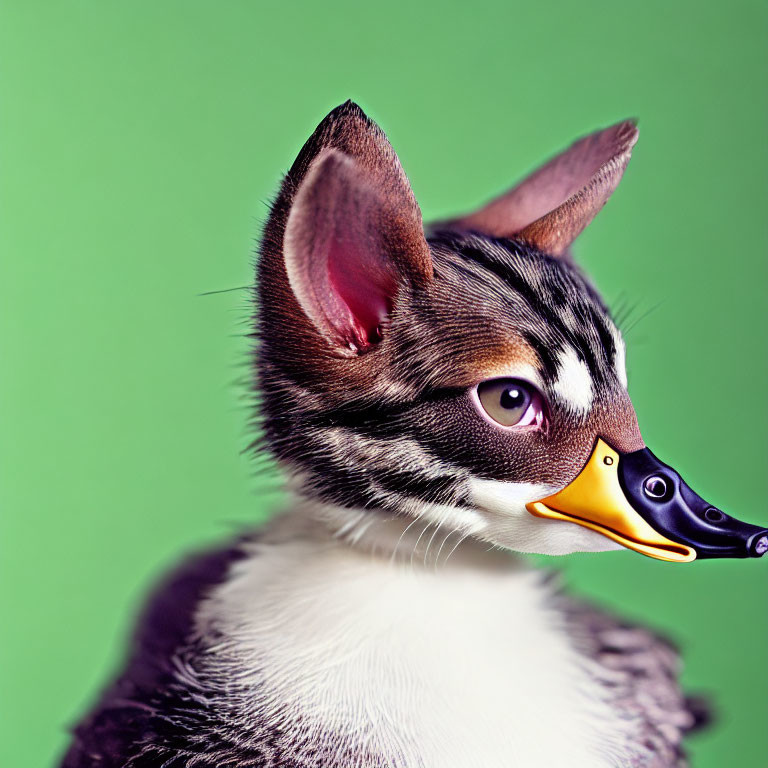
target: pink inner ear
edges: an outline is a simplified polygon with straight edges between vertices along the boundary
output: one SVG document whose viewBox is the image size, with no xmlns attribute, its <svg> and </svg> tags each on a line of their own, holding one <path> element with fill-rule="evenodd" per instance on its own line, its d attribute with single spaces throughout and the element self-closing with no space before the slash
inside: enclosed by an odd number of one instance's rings
<svg viewBox="0 0 768 768">
<path fill-rule="evenodd" d="M 413 237 L 406 241 L 396 207 L 398 198 L 386 197 L 391 188 L 366 178 L 354 160 L 334 150 L 327 150 L 313 165 L 297 194 L 287 223 L 284 241 L 285 266 L 291 287 L 301 307 L 323 336 L 344 354 L 364 352 L 380 341 L 382 324 L 391 310 L 403 275 L 395 261 L 396 254 L 417 253 L 418 239 Z M 417 218 L 420 242 L 427 247 Z"/>
<path fill-rule="evenodd" d="M 351 329 L 358 345 L 362 348 L 370 347 L 381 339 L 381 325 L 392 309 L 392 300 L 397 286 L 392 274 L 381 265 L 376 263 L 378 255 L 370 251 L 366 254 L 361 243 L 342 240 L 334 236 L 329 244 L 328 261 L 328 274 L 330 286 L 349 309 L 353 325 Z"/>
</svg>

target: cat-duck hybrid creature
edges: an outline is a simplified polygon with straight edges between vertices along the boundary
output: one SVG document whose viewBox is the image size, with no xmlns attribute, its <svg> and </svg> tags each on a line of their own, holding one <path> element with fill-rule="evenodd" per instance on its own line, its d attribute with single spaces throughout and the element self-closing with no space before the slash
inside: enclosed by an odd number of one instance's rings
<svg viewBox="0 0 768 768">
<path fill-rule="evenodd" d="M 126 666 L 76 731 L 63 768 L 595 768 L 683 766 L 682 736 L 697 722 L 696 708 L 680 693 L 675 650 L 658 637 L 563 595 L 547 576 L 509 552 L 562 554 L 628 548 L 665 561 L 757 556 L 768 550 L 768 531 L 734 519 L 701 499 L 645 446 L 627 390 L 624 342 L 603 301 L 572 260 L 569 246 L 613 193 L 629 160 L 638 129 L 626 121 L 582 139 L 502 196 L 472 214 L 425 228 L 409 182 L 383 132 L 349 101 L 324 118 L 284 179 L 264 230 L 257 275 L 255 368 L 265 445 L 288 474 L 293 501 L 263 529 L 186 564 L 159 589 L 145 609 Z"/>
</svg>

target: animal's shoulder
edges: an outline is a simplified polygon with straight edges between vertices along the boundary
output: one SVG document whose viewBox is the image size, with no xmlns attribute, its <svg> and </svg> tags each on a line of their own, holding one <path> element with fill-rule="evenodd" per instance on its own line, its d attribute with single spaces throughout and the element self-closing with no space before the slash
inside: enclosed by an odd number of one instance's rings
<svg viewBox="0 0 768 768">
<path fill-rule="evenodd" d="M 178 730 L 179 719 L 175 714 L 190 706 L 176 684 L 177 666 L 189 651 L 196 607 L 208 592 L 224 580 L 230 566 L 243 556 L 237 544 L 190 557 L 166 577 L 152 593 L 140 615 L 125 665 L 116 680 L 104 691 L 95 707 L 75 728 L 72 743 L 62 762 L 62 768 L 84 768 L 96 765 L 108 768 L 161 765 L 168 757 L 153 763 L 145 749 L 148 744 L 167 742 L 170 731 Z M 215 765 L 198 761 L 197 766 Z"/>
<path fill-rule="evenodd" d="M 642 746 L 655 759 L 650 765 L 667 766 L 685 765 L 683 741 L 687 734 L 706 725 L 710 715 L 708 703 L 703 699 L 685 696 L 679 680 L 682 666 L 679 651 L 671 640 L 649 629 L 618 618 L 588 603 L 559 595 L 557 603 L 565 618 L 569 635 L 590 666 L 591 672 L 603 685 L 613 708 L 625 718 L 640 724 Z"/>
<path fill-rule="evenodd" d="M 229 700 L 219 681 L 208 681 L 197 669 L 215 639 L 209 630 L 204 639 L 197 635 L 197 618 L 201 603 L 229 578 L 231 568 L 245 558 L 254 558 L 253 544 L 260 537 L 252 536 L 226 547 L 191 557 L 170 573 L 153 591 L 139 617 L 124 667 L 84 719 L 73 729 L 73 739 L 60 768 L 218 768 L 225 765 L 235 768 L 327 768 L 329 749 L 341 765 L 353 764 L 364 756 L 359 752 L 351 754 L 328 733 L 316 750 L 305 744 L 299 755 L 279 725 L 252 715 L 245 730 L 241 718 L 227 708 Z M 365 755 L 367 765 L 384 767 L 376 754 Z"/>
</svg>

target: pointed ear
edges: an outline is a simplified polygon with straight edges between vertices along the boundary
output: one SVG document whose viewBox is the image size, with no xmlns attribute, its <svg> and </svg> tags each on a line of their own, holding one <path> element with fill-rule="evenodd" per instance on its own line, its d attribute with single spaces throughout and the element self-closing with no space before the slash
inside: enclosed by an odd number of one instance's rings
<svg viewBox="0 0 768 768">
<path fill-rule="evenodd" d="M 275 240 L 268 230 L 282 224 L 282 265 L 273 259 L 265 262 L 272 274 L 282 269 L 293 297 L 281 307 L 283 314 L 294 314 L 297 309 L 338 353 L 352 356 L 372 349 L 380 339 L 383 325 L 403 284 L 427 281 L 432 277 L 432 261 L 423 231 L 421 213 L 395 153 L 380 130 L 350 101 L 333 111 L 316 129 L 286 178 L 268 227 L 267 239 Z"/>
<path fill-rule="evenodd" d="M 472 230 L 496 237 L 506 237 L 524 240 L 549 255 L 564 256 L 571 244 L 605 204 L 617 186 L 629 161 L 632 149 L 638 138 L 638 131 L 634 121 L 625 121 L 583 138 L 536 171 L 511 190 L 470 215 L 438 224 L 440 228 Z"/>
<path fill-rule="evenodd" d="M 377 186 L 377 178 L 365 173 L 355 160 L 336 149 L 326 149 L 313 162 L 297 193 L 288 219 L 284 240 L 285 266 L 292 289 L 301 307 L 318 329 L 334 346 L 356 353 L 368 350 L 380 340 L 382 325 L 390 313 L 401 281 L 429 276 L 429 254 L 419 222 L 414 219 L 411 200 L 393 199 Z"/>
</svg>

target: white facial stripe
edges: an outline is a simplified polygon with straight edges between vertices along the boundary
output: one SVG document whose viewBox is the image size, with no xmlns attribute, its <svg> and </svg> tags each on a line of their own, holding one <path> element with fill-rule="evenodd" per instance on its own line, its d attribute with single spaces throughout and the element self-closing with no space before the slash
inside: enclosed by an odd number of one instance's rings
<svg viewBox="0 0 768 768">
<path fill-rule="evenodd" d="M 614 360 L 614 365 L 619 381 L 626 390 L 628 383 L 626 369 L 626 349 L 624 341 L 619 331 L 615 326 L 611 325 L 611 330 L 614 340 L 616 350 Z"/>
<path fill-rule="evenodd" d="M 580 360 L 574 348 L 569 347 L 558 356 L 558 373 L 553 388 L 558 397 L 575 412 L 584 415 L 590 410 L 593 398 L 593 391 L 591 375 L 584 361 Z"/>
</svg>

